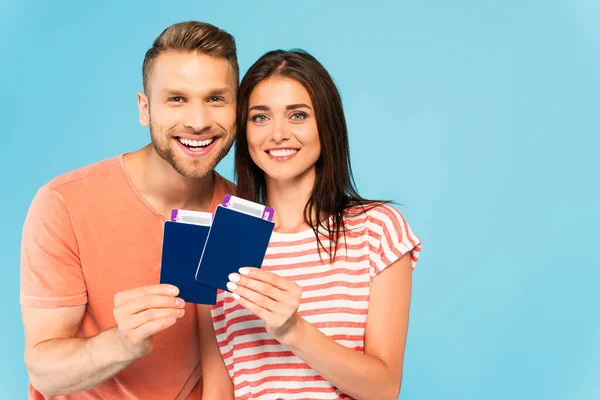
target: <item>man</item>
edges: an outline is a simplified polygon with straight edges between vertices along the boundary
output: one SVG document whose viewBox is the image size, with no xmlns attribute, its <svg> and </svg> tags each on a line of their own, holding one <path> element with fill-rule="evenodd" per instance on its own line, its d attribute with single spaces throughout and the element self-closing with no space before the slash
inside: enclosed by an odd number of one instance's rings
<svg viewBox="0 0 600 400">
<path fill-rule="evenodd" d="M 35 196 L 24 225 L 21 255 L 21 301 L 26 340 L 25 359 L 30 378 L 30 398 L 85 399 L 178 399 L 199 398 L 201 389 L 200 350 L 196 307 L 177 298 L 178 288 L 159 284 L 163 224 L 173 208 L 212 211 L 233 186 L 213 170 L 230 149 L 235 135 L 236 94 L 239 74 L 234 37 L 216 27 L 201 22 L 184 22 L 169 27 L 157 38 L 147 53 L 143 65 L 144 93 L 138 94 L 140 124 L 150 127 L 151 144 L 137 151 L 106 160 L 63 175 L 44 185 Z"/>
</svg>

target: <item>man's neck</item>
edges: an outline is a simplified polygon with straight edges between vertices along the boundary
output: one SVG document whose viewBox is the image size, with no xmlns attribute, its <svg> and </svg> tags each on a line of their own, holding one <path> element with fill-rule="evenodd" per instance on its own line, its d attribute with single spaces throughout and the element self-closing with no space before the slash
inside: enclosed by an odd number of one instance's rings
<svg viewBox="0 0 600 400">
<path fill-rule="evenodd" d="M 215 182 L 214 173 L 202 178 L 186 178 L 182 176 L 166 161 L 158 155 L 151 144 L 135 152 L 125 155 L 124 160 L 125 168 L 133 184 L 148 203 L 167 220 L 170 216 L 171 210 L 175 208 L 202 211 L 208 211 L 212 199 Z"/>
</svg>

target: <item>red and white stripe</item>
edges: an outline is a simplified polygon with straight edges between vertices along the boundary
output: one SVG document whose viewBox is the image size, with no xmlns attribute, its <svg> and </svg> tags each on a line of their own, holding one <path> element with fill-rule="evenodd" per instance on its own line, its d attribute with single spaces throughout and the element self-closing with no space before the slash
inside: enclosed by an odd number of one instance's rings
<svg viewBox="0 0 600 400">
<path fill-rule="evenodd" d="M 381 205 L 357 216 L 346 218 L 346 225 L 350 230 L 339 246 L 335 260 L 331 264 L 328 253 L 321 252 L 322 262 L 319 257 L 316 239 L 312 230 L 291 234 L 273 232 L 262 268 L 293 280 L 302 287 L 303 291 L 299 315 L 339 344 L 360 352 L 364 351 L 364 337 L 372 279 L 385 268 L 406 253 L 410 251 L 414 267 L 418 259 L 421 246 L 419 238 L 414 234 L 401 214 L 393 207 Z M 262 321 L 241 307 L 228 292 L 218 291 L 217 305 L 212 308 L 213 321 L 221 353 L 234 383 L 236 399 L 350 399 L 267 333 Z M 326 236 L 321 236 L 322 244 L 328 249 L 329 242 Z"/>
</svg>

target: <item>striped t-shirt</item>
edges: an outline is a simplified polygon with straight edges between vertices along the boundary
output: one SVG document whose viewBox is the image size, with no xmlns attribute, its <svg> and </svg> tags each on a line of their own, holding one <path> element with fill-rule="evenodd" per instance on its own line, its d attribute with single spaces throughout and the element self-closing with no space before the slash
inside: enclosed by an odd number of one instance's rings
<svg viewBox="0 0 600 400">
<path fill-rule="evenodd" d="M 319 256 L 317 240 L 312 230 L 289 234 L 273 232 L 262 268 L 295 281 L 303 290 L 298 315 L 340 344 L 360 352 L 364 352 L 364 338 L 371 283 L 374 277 L 404 254 L 410 251 L 414 268 L 420 252 L 420 240 L 411 230 L 404 218 L 395 208 L 385 205 L 379 205 L 365 212 L 345 219 L 347 230 L 345 239 L 341 238 L 333 264 L 328 253 L 321 252 L 322 263 Z M 234 384 L 236 399 L 350 399 L 285 347 L 267 333 L 261 320 L 239 305 L 229 292 L 219 291 L 216 304 L 212 309 L 213 321 L 221 353 Z M 327 250 L 330 243 L 324 234 L 320 239 Z"/>
</svg>

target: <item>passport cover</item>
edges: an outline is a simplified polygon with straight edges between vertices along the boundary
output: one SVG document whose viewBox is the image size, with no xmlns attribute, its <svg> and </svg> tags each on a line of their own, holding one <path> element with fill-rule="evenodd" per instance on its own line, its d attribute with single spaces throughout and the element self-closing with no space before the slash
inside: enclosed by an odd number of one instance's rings
<svg viewBox="0 0 600 400">
<path fill-rule="evenodd" d="M 199 264 L 197 266 L 196 281 L 202 284 L 227 291 L 228 274 L 238 271 L 242 267 L 253 267 L 260 268 L 262 264 L 274 226 L 273 222 L 218 205 Z"/>
<path fill-rule="evenodd" d="M 189 303 L 216 305 L 216 289 L 199 283 L 194 279 L 203 248 L 206 242 L 210 227 L 185 223 L 166 221 L 164 229 L 160 278 L 160 283 L 170 284 L 178 287 L 180 291 L 179 297 Z"/>
</svg>

